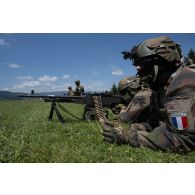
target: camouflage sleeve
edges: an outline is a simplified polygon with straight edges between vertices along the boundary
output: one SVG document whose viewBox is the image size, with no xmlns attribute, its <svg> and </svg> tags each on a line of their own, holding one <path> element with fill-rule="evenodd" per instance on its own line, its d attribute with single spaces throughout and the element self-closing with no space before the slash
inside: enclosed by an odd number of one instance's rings
<svg viewBox="0 0 195 195">
<path fill-rule="evenodd" d="M 118 143 L 128 144 L 135 147 L 147 147 L 155 150 L 159 150 L 177 152 L 188 152 L 195 149 L 195 65 L 186 68 L 173 79 L 167 89 L 166 94 L 164 107 L 165 107 L 166 118 L 165 122 L 160 122 L 159 126 L 151 130 L 147 124 L 135 123 L 131 124 L 128 129 L 124 129 L 113 126 L 114 132 L 118 132 L 114 134 L 114 139 Z M 144 101 L 139 101 L 136 105 L 135 100 L 132 104 L 134 105 L 134 110 L 138 110 L 145 106 Z M 107 131 L 112 133 L 113 129 L 112 131 Z M 143 97 L 139 99 L 144 99 Z"/>
<path fill-rule="evenodd" d="M 134 97 L 126 109 L 121 111 L 118 118 L 120 122 L 130 122 L 130 123 L 136 120 L 142 111 L 146 109 L 150 104 L 150 99 L 151 93 L 152 93 L 150 89 L 145 89 L 143 90 L 138 92 Z"/>
<path fill-rule="evenodd" d="M 172 132 L 168 130 L 167 129 L 165 124 L 163 124 L 150 132 L 146 131 L 148 130 L 143 131 L 145 130 L 142 131 L 134 127 L 136 126 L 130 126 L 130 127 L 127 131 L 125 135 L 126 135 L 125 140 L 126 140 L 126 144 L 128 144 L 134 147 L 141 147 L 139 148 L 145 147 L 150 148 L 154 150 L 173 151 L 190 151 L 190 148 L 186 147 L 182 147 L 182 145 L 178 136 Z"/>
<path fill-rule="evenodd" d="M 126 136 L 125 140 L 127 140 L 126 143 L 136 147 L 147 147 L 158 150 L 171 151 L 184 152 L 188 152 L 195 149 L 195 70 L 195 66 L 193 70 L 188 69 L 190 68 L 185 69 L 172 81 L 167 90 L 165 103 L 166 119 L 164 123 L 162 123 L 156 128 L 149 132 L 148 133 L 147 128 L 143 131 L 141 131 L 134 125 L 132 125 L 127 129 L 125 134 Z"/>
<path fill-rule="evenodd" d="M 169 86 L 167 90 L 165 107 L 167 115 L 167 128 L 179 133 L 194 132 L 195 134 L 195 65 L 193 65 L 183 69 L 173 80 Z"/>
</svg>

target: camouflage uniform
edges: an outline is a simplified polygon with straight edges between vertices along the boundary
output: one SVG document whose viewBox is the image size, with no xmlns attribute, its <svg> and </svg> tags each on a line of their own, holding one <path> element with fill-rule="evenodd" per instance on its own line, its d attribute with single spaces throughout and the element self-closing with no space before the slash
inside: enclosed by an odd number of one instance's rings
<svg viewBox="0 0 195 195">
<path fill-rule="evenodd" d="M 153 149 L 157 149 L 175 151 L 190 151 L 195 148 L 195 64 L 185 68 L 178 72 L 174 79 L 170 83 L 166 91 L 165 100 L 166 123 L 160 123 L 160 126 L 154 129 L 150 132 L 146 131 L 149 130 L 144 125 L 138 130 L 133 125 L 127 130 L 128 134 L 125 142 L 130 144 L 136 147 L 148 147 Z M 143 129 L 145 131 L 138 131 Z"/>
<path fill-rule="evenodd" d="M 140 79 L 134 76 L 127 76 L 120 80 L 119 84 L 118 85 L 118 91 L 123 100 L 122 104 L 117 105 L 113 108 L 111 108 L 112 112 L 116 114 L 119 114 L 119 116 L 118 118 L 120 122 L 129 122 L 129 120 L 126 120 L 126 110 L 128 105 L 132 100 L 136 93 L 142 89 L 140 84 L 139 83 Z"/>
<path fill-rule="evenodd" d="M 118 86 L 118 90 L 125 102 L 128 106 L 127 107 L 123 107 L 118 117 L 119 122 L 129 123 L 136 122 L 150 122 L 150 121 L 154 124 L 153 127 L 157 126 L 158 125 L 158 121 L 163 121 L 163 117 L 162 115 L 156 108 L 152 107 L 152 110 L 150 106 L 151 102 L 151 97 L 152 91 L 146 83 L 141 82 L 139 77 L 126 77 L 122 79 L 121 79 Z M 153 113 L 153 117 L 148 117 L 148 113 L 151 112 L 151 109 Z"/>
<path fill-rule="evenodd" d="M 154 91 L 152 97 L 151 107 L 158 105 L 158 109 L 164 109 L 164 114 L 165 122 L 159 122 L 159 125 L 156 127 L 152 127 L 151 123 L 137 123 L 131 124 L 128 129 L 124 129 L 118 124 L 110 122 L 105 123 L 103 127 L 103 135 L 105 140 L 111 143 L 115 142 L 119 144 L 129 144 L 135 147 L 148 147 L 152 149 L 157 150 L 180 152 L 188 152 L 195 149 L 195 65 L 191 65 L 187 67 L 180 66 L 177 70 L 172 72 L 169 76 L 164 85 L 153 85 Z M 179 60 L 181 56 L 177 57 L 177 52 L 174 52 L 178 46 L 178 45 L 168 39 L 162 39 L 159 45 L 171 45 L 171 47 L 165 47 L 166 52 L 161 48 L 160 54 L 165 55 L 166 53 L 167 61 L 167 65 L 165 71 L 169 70 L 168 64 L 173 66 L 175 63 L 178 58 Z M 154 79 L 155 77 L 158 78 L 158 71 L 154 71 L 153 84 L 157 83 L 158 79 Z M 143 43 L 147 46 L 147 41 Z M 174 60 L 170 60 L 172 56 Z M 156 43 L 159 41 L 155 39 Z M 171 49 L 171 52 L 168 50 Z M 167 55 L 171 54 L 171 56 Z"/>
<path fill-rule="evenodd" d="M 76 82 L 75 80 L 76 87 L 74 93 L 75 96 L 80 96 L 84 94 L 84 86 L 80 85 L 80 81 L 78 79 Z"/>
<path fill-rule="evenodd" d="M 118 87 L 118 91 L 124 101 L 124 104 L 128 105 L 132 100 L 136 93 L 142 89 L 142 86 L 140 84 L 140 78 L 138 77 L 132 76 L 129 76 L 125 77 L 119 81 Z"/>
<path fill-rule="evenodd" d="M 132 100 L 129 104 L 127 108 L 126 109 L 122 109 L 120 113 L 118 118 L 120 122 L 126 122 L 130 123 L 135 122 L 146 122 L 147 120 L 147 116 L 148 116 L 147 112 L 149 111 L 150 102 L 150 98 L 151 94 L 152 93 L 150 89 L 145 88 L 136 93 Z"/>
<path fill-rule="evenodd" d="M 67 94 L 69 96 L 74 96 L 74 90 L 73 92 L 72 87 L 68 87 L 68 91 L 69 90 Z"/>
</svg>

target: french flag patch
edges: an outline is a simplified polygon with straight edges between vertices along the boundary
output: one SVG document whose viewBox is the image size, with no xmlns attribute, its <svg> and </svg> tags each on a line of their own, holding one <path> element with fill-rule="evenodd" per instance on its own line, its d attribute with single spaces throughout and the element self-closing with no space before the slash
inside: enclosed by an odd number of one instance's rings
<svg viewBox="0 0 195 195">
<path fill-rule="evenodd" d="M 188 124 L 187 114 L 185 113 L 172 113 L 171 116 L 171 123 L 174 128 L 178 130 L 183 130 L 187 129 L 189 125 Z"/>
</svg>

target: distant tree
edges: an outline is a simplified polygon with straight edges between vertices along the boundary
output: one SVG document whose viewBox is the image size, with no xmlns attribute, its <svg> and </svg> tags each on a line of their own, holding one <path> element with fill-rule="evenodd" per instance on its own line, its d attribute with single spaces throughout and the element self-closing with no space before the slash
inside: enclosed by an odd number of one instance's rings
<svg viewBox="0 0 195 195">
<path fill-rule="evenodd" d="M 188 59 L 191 59 L 194 64 L 195 62 L 195 51 L 192 49 L 190 49 L 188 55 Z"/>
<path fill-rule="evenodd" d="M 115 83 L 114 82 L 111 88 L 110 92 L 115 95 L 118 94 L 118 89 Z"/>
</svg>

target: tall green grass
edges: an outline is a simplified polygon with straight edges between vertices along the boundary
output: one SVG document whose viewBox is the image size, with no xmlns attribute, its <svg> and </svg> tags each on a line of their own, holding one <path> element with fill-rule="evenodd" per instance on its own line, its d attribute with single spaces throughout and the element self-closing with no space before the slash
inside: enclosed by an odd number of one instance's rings
<svg viewBox="0 0 195 195">
<path fill-rule="evenodd" d="M 101 128 L 97 121 L 79 121 L 64 113 L 65 122 L 64 126 L 60 123 L 55 115 L 52 121 L 47 121 L 50 108 L 50 104 L 39 100 L 21 100 L 19 101 L 0 101 L 0 162 L 87 162 L 85 163 L 94 162 L 141 162 L 145 163 L 150 162 L 195 162 L 195 152 L 192 152 L 186 155 L 160 152 L 161 151 L 153 151 L 149 149 L 134 148 L 126 145 L 120 146 L 108 144 L 102 141 Z M 70 110 L 79 117 L 81 117 L 83 113 L 84 105 L 72 104 L 65 104 L 66 108 Z"/>
</svg>

